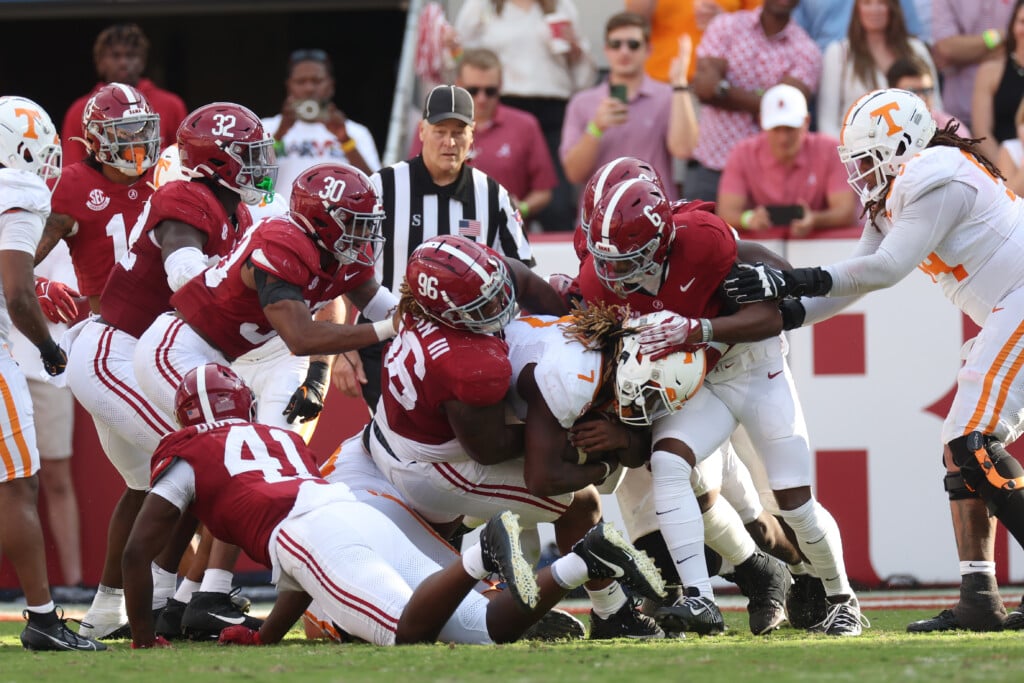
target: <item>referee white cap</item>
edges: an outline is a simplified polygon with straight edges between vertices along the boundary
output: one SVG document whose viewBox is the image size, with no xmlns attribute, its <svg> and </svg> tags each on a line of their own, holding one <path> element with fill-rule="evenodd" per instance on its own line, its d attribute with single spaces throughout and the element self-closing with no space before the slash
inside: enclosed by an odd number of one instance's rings
<svg viewBox="0 0 1024 683">
<path fill-rule="evenodd" d="M 455 119 L 470 125 L 474 123 L 474 104 L 472 96 L 464 88 L 453 85 L 439 85 L 432 89 L 426 99 L 423 112 L 423 118 L 431 125 L 447 119 Z"/>
</svg>

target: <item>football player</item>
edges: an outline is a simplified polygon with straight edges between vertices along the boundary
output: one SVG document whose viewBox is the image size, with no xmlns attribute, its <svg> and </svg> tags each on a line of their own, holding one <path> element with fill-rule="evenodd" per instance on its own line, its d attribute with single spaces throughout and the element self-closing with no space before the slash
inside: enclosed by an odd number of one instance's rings
<svg viewBox="0 0 1024 683">
<path fill-rule="evenodd" d="M 226 254 L 252 221 L 246 207 L 273 190 L 275 171 L 272 143 L 254 113 L 235 103 L 212 103 L 190 113 L 178 130 L 177 143 L 182 171 L 193 180 L 168 182 L 152 194 L 138 237 L 114 267 L 99 298 L 99 316 L 79 327 L 70 349 L 69 384 L 80 403 L 93 415 L 104 451 L 125 480 L 128 490 L 115 509 L 108 535 L 107 567 L 115 566 L 148 486 L 148 461 L 160 438 L 174 429 L 169 413 L 146 400 L 132 365 L 137 340 L 157 316 L 171 309 L 170 294 L 208 266 L 210 259 Z M 102 586 L 81 630 L 99 637 L 112 633 L 126 623 L 120 582 Z M 163 557 L 153 571 L 157 587 L 158 609 L 174 591 L 179 557 Z"/>
<path fill-rule="evenodd" d="M 133 649 L 168 645 L 154 633 L 151 606 L 151 577 L 146 569 L 179 519 L 199 519 L 219 537 L 238 543 L 252 557 L 272 570 L 279 593 L 273 610 L 259 630 L 242 625 L 226 627 L 219 636 L 222 643 L 257 645 L 279 642 L 314 598 L 334 623 L 352 635 L 379 645 L 443 641 L 469 643 L 512 642 L 572 588 L 599 576 L 619 575 L 642 594 L 660 596 L 664 586 L 650 560 L 627 544 L 609 524 L 594 525 L 569 554 L 535 576 L 520 550 L 517 516 L 506 510 L 492 517 L 481 533 L 480 541 L 444 569 L 420 551 L 384 514 L 356 500 L 349 489 L 340 483 L 330 484 L 319 476 L 311 453 L 296 434 L 252 422 L 254 395 L 227 367 L 210 364 L 189 371 L 176 394 L 174 412 L 182 429 L 164 439 L 153 458 L 153 484 L 125 550 L 124 565 Z M 490 601 L 473 590 L 478 581 L 496 573 L 509 587 Z"/>
<path fill-rule="evenodd" d="M 961 570 L 960 600 L 954 608 L 908 626 L 910 632 L 946 631 L 961 628 L 979 631 L 1024 628 L 1024 603 L 1007 616 L 996 584 L 994 554 L 995 519 L 1001 521 L 1018 543 L 1024 546 L 1024 469 L 1004 447 L 1021 436 L 1024 400 L 1018 381 L 1024 342 L 1020 324 L 1024 314 L 1024 201 L 1006 187 L 1000 170 L 979 150 L 978 140 L 960 138 L 955 121 L 939 131 L 924 101 L 908 90 L 890 89 L 868 92 L 851 107 L 844 121 L 838 150 L 870 219 L 853 256 L 832 266 L 782 270 L 761 264 L 742 269 L 726 282 L 727 289 L 738 302 L 773 300 L 785 295 L 828 298 L 803 300 L 807 323 L 825 319 L 862 294 L 895 285 L 917 267 L 925 272 L 960 310 L 982 328 L 978 336 L 965 346 L 964 364 L 957 376 L 957 391 L 942 429 L 946 475 L 943 483 L 949 498 Z"/>
<path fill-rule="evenodd" d="M 811 628 L 835 635 L 859 635 L 862 625 L 859 607 L 846 575 L 838 528 L 828 512 L 811 495 L 811 458 L 803 416 L 788 369 L 782 316 L 775 302 L 730 309 L 718 290 L 738 258 L 735 237 L 728 225 L 706 210 L 710 205 L 694 201 L 671 209 L 656 183 L 634 178 L 609 188 L 597 203 L 588 233 L 589 259 L 582 265 L 579 282 L 584 299 L 626 302 L 639 314 L 662 310 L 677 314 L 640 334 L 641 351 L 656 358 L 675 349 L 712 342 L 726 345 L 723 357 L 708 366 L 707 391 L 700 392 L 680 410 L 654 422 L 654 449 L 650 460 L 659 525 L 687 593 L 679 604 L 662 610 L 667 622 L 686 628 L 717 631 L 723 625 L 714 603 L 703 555 L 703 523 L 690 478 L 693 467 L 716 451 L 739 425 L 743 424 L 764 464 L 783 519 L 794 531 L 801 549 L 825 585 L 828 602 L 825 619 Z M 781 435 L 754 410 L 762 399 L 774 406 L 774 419 L 784 415 L 785 435 Z M 784 596 L 784 587 L 774 586 L 774 603 Z"/>
<path fill-rule="evenodd" d="M 67 357 L 50 335 L 35 295 L 33 280 L 33 260 L 51 205 L 51 192 L 61 175 L 61 150 L 59 137 L 49 115 L 36 103 L 23 97 L 0 96 L 0 287 L 0 382 L 6 405 L 0 420 L 0 546 L 11 560 L 25 595 L 27 624 L 20 637 L 26 650 L 104 650 L 106 646 L 72 632 L 54 606 L 48 585 L 43 537 L 37 509 L 39 455 L 36 445 L 31 401 L 25 378 L 8 351 L 7 337 L 12 323 L 38 348 L 46 371 L 51 377 L 64 373 Z"/>
</svg>

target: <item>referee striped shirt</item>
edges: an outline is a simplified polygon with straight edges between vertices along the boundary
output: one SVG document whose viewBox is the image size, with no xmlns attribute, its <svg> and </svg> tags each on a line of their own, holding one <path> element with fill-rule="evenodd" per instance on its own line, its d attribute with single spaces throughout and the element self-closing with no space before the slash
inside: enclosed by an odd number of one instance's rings
<svg viewBox="0 0 1024 683">
<path fill-rule="evenodd" d="M 376 264 L 376 275 L 379 283 L 397 294 L 413 249 L 426 240 L 438 235 L 452 234 L 464 236 L 491 247 L 503 255 L 517 259 L 532 267 L 535 263 L 530 245 L 525 235 L 521 218 L 514 206 L 506 189 L 483 172 L 468 165 L 464 165 L 457 180 L 448 186 L 436 186 L 425 166 L 421 156 L 382 169 L 370 177 L 381 197 L 386 215 L 383 225 L 383 233 L 386 239 L 381 257 Z"/>
</svg>

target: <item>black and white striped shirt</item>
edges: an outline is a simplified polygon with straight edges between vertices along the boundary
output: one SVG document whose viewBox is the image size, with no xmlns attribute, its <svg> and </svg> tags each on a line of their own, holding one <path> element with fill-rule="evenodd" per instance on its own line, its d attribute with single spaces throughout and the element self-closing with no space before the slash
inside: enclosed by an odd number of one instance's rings
<svg viewBox="0 0 1024 683">
<path fill-rule="evenodd" d="M 426 239 L 445 234 L 461 234 L 493 248 L 503 255 L 515 258 L 532 267 L 535 263 L 530 245 L 525 235 L 520 215 L 513 205 L 507 190 L 480 170 L 464 165 L 458 179 L 448 186 L 439 186 L 434 183 L 420 156 L 384 168 L 371 176 L 371 180 L 381 195 L 386 216 L 382 229 L 386 240 L 376 266 L 377 280 L 397 295 L 411 251 Z"/>
</svg>

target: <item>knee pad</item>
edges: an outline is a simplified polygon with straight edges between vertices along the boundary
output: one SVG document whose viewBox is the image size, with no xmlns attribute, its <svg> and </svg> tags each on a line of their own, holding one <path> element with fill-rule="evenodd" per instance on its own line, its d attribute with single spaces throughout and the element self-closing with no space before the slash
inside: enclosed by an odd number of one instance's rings
<svg viewBox="0 0 1024 683">
<path fill-rule="evenodd" d="M 977 492 L 972 490 L 967 487 L 960 472 L 954 473 L 947 473 L 942 481 L 950 501 L 970 499 L 975 499 L 980 497 Z"/>
<path fill-rule="evenodd" d="M 1012 532 L 1012 525 L 1002 518 L 1006 516 L 1015 517 L 1024 512 L 1024 467 L 1006 451 L 1001 442 L 980 432 L 972 432 L 948 443 L 954 463 L 958 466 L 965 486 L 984 500 L 990 511 L 1002 521 Z"/>
</svg>

